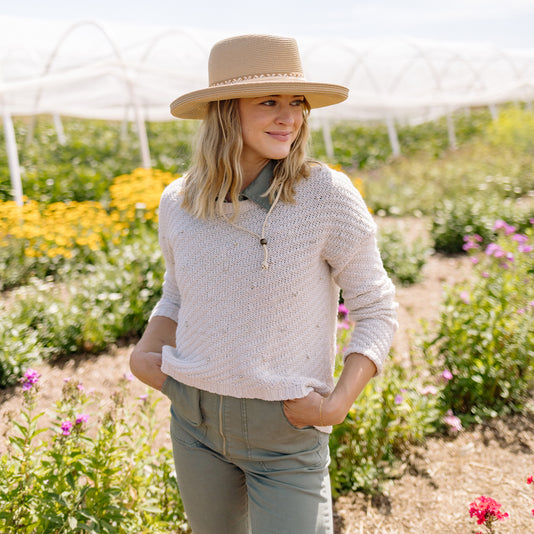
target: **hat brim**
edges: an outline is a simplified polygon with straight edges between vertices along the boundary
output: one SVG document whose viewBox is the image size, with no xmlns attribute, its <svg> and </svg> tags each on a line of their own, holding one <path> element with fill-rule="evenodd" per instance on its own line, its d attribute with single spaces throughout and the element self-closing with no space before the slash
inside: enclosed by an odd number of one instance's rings
<svg viewBox="0 0 534 534">
<path fill-rule="evenodd" d="M 348 88 L 338 85 L 318 82 L 298 81 L 261 81 L 255 82 L 248 79 L 246 83 L 236 83 L 206 88 L 188 93 L 180 97 L 171 103 L 170 107 L 172 116 L 184 119 L 202 119 L 206 116 L 209 102 L 230 99 L 258 97 L 272 95 L 301 95 L 305 97 L 311 108 L 318 108 L 336 104 L 345 100 L 348 96 Z"/>
</svg>

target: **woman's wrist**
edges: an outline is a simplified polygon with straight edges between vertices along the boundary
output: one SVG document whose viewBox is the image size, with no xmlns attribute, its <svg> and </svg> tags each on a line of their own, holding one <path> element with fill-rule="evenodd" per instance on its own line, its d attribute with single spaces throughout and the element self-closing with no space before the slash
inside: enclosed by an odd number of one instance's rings
<svg viewBox="0 0 534 534">
<path fill-rule="evenodd" d="M 341 424 L 344 420 L 352 404 L 351 402 L 348 406 L 334 392 L 329 396 L 322 399 L 320 409 L 320 420 L 323 424 L 319 425 L 321 426 L 334 425 Z"/>
</svg>

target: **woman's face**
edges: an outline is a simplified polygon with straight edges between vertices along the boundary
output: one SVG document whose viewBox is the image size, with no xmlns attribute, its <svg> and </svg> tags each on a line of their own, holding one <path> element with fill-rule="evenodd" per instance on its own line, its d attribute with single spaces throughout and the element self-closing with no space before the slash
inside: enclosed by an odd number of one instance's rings
<svg viewBox="0 0 534 534">
<path fill-rule="evenodd" d="M 296 95 L 272 95 L 267 97 L 251 98 L 243 98 L 239 100 L 239 110 L 243 139 L 243 147 L 241 162 L 244 172 L 257 168 L 259 172 L 266 162 L 271 159 L 282 159 L 288 156 L 292 144 L 299 132 L 303 121 L 303 115 L 304 97 Z"/>
</svg>

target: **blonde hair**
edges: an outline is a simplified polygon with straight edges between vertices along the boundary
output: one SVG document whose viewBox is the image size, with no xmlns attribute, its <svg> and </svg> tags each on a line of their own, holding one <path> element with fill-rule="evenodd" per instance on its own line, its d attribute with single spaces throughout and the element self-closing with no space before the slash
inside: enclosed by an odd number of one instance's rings
<svg viewBox="0 0 534 534">
<path fill-rule="evenodd" d="M 200 128 L 194 149 L 192 166 L 185 177 L 182 206 L 191 215 L 203 219 L 224 214 L 223 205 L 226 198 L 230 199 L 234 207 L 233 220 L 238 214 L 238 199 L 242 186 L 242 177 L 240 159 L 243 145 L 241 125 L 238 107 L 238 99 L 210 102 L 207 115 Z M 280 201 L 294 203 L 295 185 L 310 174 L 310 162 L 305 155 L 309 134 L 308 118 L 310 109 L 309 104 L 304 100 L 303 111 L 303 123 L 287 157 L 276 162 L 273 173 L 273 180 L 267 192 L 271 203 L 281 187 Z"/>
</svg>

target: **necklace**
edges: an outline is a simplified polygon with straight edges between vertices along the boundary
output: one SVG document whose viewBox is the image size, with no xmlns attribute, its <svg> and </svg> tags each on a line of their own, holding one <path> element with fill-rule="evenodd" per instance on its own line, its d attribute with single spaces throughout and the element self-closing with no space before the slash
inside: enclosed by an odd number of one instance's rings
<svg viewBox="0 0 534 534">
<path fill-rule="evenodd" d="M 265 237 L 265 232 L 268 220 L 272 212 L 280 197 L 283 188 L 280 187 L 272 204 L 267 214 L 262 227 L 261 235 L 254 232 L 237 224 L 226 218 L 227 222 L 236 228 L 246 232 L 253 236 L 258 238 L 260 243 L 263 248 L 264 252 L 264 260 L 261 265 L 262 270 L 268 270 L 269 266 L 269 256 L 267 244 L 268 244 L 267 240 Z"/>
</svg>

